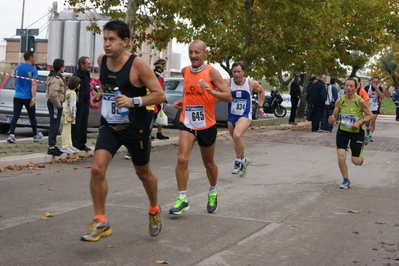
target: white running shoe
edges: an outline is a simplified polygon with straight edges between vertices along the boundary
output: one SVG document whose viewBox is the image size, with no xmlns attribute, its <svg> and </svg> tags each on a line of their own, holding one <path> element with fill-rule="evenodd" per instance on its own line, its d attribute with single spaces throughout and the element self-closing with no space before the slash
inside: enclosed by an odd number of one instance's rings
<svg viewBox="0 0 399 266">
<path fill-rule="evenodd" d="M 33 137 L 33 142 L 39 142 L 40 139 L 42 139 L 43 135 L 41 132 L 39 132 L 34 136 Z"/>
<path fill-rule="evenodd" d="M 76 154 L 80 152 L 81 151 L 73 146 L 69 146 L 68 148 L 74 153 Z"/>
<path fill-rule="evenodd" d="M 60 151 L 69 155 L 74 154 L 74 153 L 69 147 L 65 147 L 64 149 L 64 147 L 60 149 Z"/>
</svg>

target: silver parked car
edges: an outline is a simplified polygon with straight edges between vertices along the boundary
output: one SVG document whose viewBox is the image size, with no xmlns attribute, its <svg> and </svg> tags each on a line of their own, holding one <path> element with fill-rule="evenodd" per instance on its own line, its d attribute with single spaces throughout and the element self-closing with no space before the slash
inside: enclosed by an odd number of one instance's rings
<svg viewBox="0 0 399 266">
<path fill-rule="evenodd" d="M 178 128 L 180 123 L 179 119 L 181 111 L 173 107 L 173 103 L 181 99 L 183 94 L 184 83 L 183 78 L 165 78 L 165 91 L 167 103 L 165 110 L 165 114 L 167 115 L 169 123 L 172 123 L 173 127 Z M 218 123 L 222 123 L 227 126 L 227 108 L 228 106 L 226 102 L 220 102 L 215 105 L 215 118 Z M 258 103 L 254 98 L 252 101 L 252 119 L 255 120 L 259 118 L 258 111 Z"/>
<path fill-rule="evenodd" d="M 10 124 L 13 114 L 13 101 L 15 90 L 15 78 L 11 76 L 7 76 L 0 85 L 0 133 L 7 133 L 10 128 Z M 36 116 L 38 128 L 49 128 L 49 113 L 47 108 L 46 87 L 45 82 L 50 71 L 38 71 L 39 76 L 37 84 L 36 105 Z M 98 127 L 100 124 L 101 113 L 90 108 L 89 117 L 89 123 L 88 127 Z M 25 108 L 23 108 L 19 119 L 17 123 L 17 127 L 30 127 L 30 120 Z M 64 73 L 64 76 L 68 79 L 73 73 Z"/>
</svg>

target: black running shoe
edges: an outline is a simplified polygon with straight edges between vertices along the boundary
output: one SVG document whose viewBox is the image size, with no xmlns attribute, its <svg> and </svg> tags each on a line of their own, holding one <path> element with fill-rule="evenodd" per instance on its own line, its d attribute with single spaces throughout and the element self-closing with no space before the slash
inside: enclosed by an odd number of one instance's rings
<svg viewBox="0 0 399 266">
<path fill-rule="evenodd" d="M 57 147 L 53 146 L 52 146 L 48 148 L 47 154 L 55 156 L 59 156 L 63 154 L 64 153 L 60 151 Z"/>
</svg>

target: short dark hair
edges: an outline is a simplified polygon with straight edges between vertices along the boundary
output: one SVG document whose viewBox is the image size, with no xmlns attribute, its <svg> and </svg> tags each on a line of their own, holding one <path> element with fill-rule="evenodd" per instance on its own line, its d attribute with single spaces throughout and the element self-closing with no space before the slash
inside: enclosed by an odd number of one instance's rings
<svg viewBox="0 0 399 266">
<path fill-rule="evenodd" d="M 117 35 L 118 37 L 122 39 L 122 40 L 126 38 L 130 39 L 131 35 L 129 28 L 129 27 L 125 22 L 118 20 L 112 20 L 108 22 L 103 26 L 103 31 L 107 30 L 110 31 L 114 31 Z"/>
<path fill-rule="evenodd" d="M 335 84 L 336 83 L 336 79 L 335 78 L 331 78 L 330 83 L 331 84 Z"/>
<path fill-rule="evenodd" d="M 55 59 L 53 63 L 53 67 L 54 71 L 58 71 L 57 72 L 62 68 L 60 67 L 64 67 L 64 60 L 62 59 Z"/>
<path fill-rule="evenodd" d="M 34 56 L 35 52 L 33 51 L 28 51 L 30 50 L 26 51 L 25 51 L 23 55 L 25 61 L 29 59 L 30 57 Z"/>
<path fill-rule="evenodd" d="M 67 84 L 68 88 L 73 90 L 77 88 L 78 88 L 79 84 L 81 83 L 81 79 L 77 76 L 71 76 L 69 79 Z"/>
<path fill-rule="evenodd" d="M 310 81 L 315 81 L 316 79 L 316 77 L 312 77 L 311 76 Z"/>
<path fill-rule="evenodd" d="M 241 62 L 234 62 L 232 65 L 231 69 L 235 68 L 233 67 L 241 66 L 242 70 L 245 71 L 245 67 L 243 63 Z"/>
</svg>

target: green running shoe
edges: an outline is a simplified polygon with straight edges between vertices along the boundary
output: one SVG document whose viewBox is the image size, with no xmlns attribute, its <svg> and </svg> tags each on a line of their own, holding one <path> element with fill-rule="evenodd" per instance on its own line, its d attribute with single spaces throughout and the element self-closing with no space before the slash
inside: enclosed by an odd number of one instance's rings
<svg viewBox="0 0 399 266">
<path fill-rule="evenodd" d="M 169 213 L 172 214 L 178 215 L 182 213 L 184 211 L 188 211 L 189 209 L 189 203 L 187 199 L 185 201 L 184 198 L 179 196 L 175 204 L 172 208 L 169 209 Z"/>
<path fill-rule="evenodd" d="M 217 199 L 218 192 L 216 190 L 216 193 L 211 193 L 213 194 L 208 193 L 208 197 L 207 210 L 208 213 L 214 213 L 216 212 L 218 208 L 218 204 Z"/>
<path fill-rule="evenodd" d="M 100 224 L 98 220 L 92 220 L 89 224 L 89 233 L 86 234 L 81 237 L 81 241 L 97 242 L 101 237 L 111 236 L 112 232 L 112 228 L 111 230 L 109 223 L 108 225 L 108 221 L 103 224 L 101 222 Z"/>
<path fill-rule="evenodd" d="M 369 135 L 369 142 L 373 142 L 373 138 L 372 135 Z"/>
<path fill-rule="evenodd" d="M 250 163 L 250 160 L 247 158 L 245 158 L 245 160 L 242 164 L 241 162 L 240 176 L 242 177 L 246 175 L 248 171 L 248 167 Z"/>
</svg>

